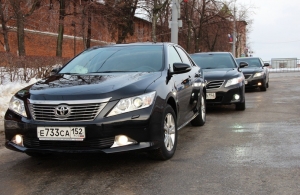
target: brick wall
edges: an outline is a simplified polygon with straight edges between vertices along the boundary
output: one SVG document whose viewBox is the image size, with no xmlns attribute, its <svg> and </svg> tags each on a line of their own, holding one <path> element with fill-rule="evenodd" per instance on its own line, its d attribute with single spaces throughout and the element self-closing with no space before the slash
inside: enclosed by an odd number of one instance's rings
<svg viewBox="0 0 300 195">
<path fill-rule="evenodd" d="M 47 5 L 48 1 L 44 0 L 40 9 L 36 10 L 31 16 L 26 18 L 25 23 L 25 51 L 27 56 L 56 56 L 56 50 L 57 40 L 58 22 L 59 15 L 58 12 L 58 2 L 55 1 L 54 8 L 50 10 Z M 64 24 L 63 54 L 63 57 L 74 57 L 74 52 L 77 54 L 84 50 L 83 41 L 82 36 L 83 38 L 84 30 L 86 35 L 86 27 L 83 31 L 82 18 L 78 15 L 69 15 L 65 17 Z M 116 36 L 119 32 L 112 33 L 110 29 L 111 25 L 108 21 L 99 14 L 92 14 L 92 25 L 91 31 L 92 35 L 91 46 L 109 44 L 115 43 L 117 39 Z M 144 42 L 151 39 L 151 23 L 142 19 L 135 18 L 134 25 L 135 32 L 133 36 L 129 36 L 126 40 L 126 42 Z M 12 29 L 9 33 L 9 41 L 11 52 L 16 55 L 18 50 L 17 43 L 17 35 L 15 29 Z M 16 21 L 12 20 L 7 24 L 12 27 L 16 26 Z M 73 10 L 72 5 L 65 11 L 69 12 Z M 76 49 L 74 46 L 74 35 L 75 33 L 76 45 Z M 4 47 L 0 47 L 0 52 L 5 51 Z M 3 42 L 3 36 L 1 36 L 0 41 Z M 85 28 L 88 22 L 86 22 Z M 75 24 L 75 29 L 73 24 L 73 23 Z"/>
</svg>

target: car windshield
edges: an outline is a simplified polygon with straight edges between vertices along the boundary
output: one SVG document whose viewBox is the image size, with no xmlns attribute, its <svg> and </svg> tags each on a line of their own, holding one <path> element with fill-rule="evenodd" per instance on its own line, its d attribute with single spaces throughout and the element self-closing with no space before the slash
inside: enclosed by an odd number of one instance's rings
<svg viewBox="0 0 300 195">
<path fill-rule="evenodd" d="M 244 68 L 255 67 L 262 67 L 262 66 L 259 59 L 255 58 L 240 58 L 235 60 L 239 63 L 241 62 L 245 62 L 248 63 L 248 66 Z"/>
<path fill-rule="evenodd" d="M 163 70 L 163 46 L 155 46 L 120 46 L 114 47 L 92 48 L 83 52 L 76 57 L 65 66 L 59 73 L 66 74 L 79 74 L 96 73 L 119 72 L 155 72 Z"/>
<path fill-rule="evenodd" d="M 195 61 L 197 65 L 204 69 L 208 69 L 227 68 L 237 68 L 236 64 L 230 54 L 192 54 L 191 56 L 194 61 Z"/>
</svg>

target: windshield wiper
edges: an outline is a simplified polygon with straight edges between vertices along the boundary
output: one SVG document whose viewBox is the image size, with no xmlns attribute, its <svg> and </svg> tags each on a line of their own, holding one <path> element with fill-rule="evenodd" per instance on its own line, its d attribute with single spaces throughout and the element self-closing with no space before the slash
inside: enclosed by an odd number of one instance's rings
<svg viewBox="0 0 300 195">
<path fill-rule="evenodd" d="M 84 73 L 73 73 L 67 72 L 65 73 L 58 73 L 56 74 L 60 74 L 73 75 L 77 75 L 86 74 Z"/>
<path fill-rule="evenodd" d="M 89 72 L 85 74 L 94 73 L 109 73 L 122 72 L 140 72 L 138 71 L 98 71 L 94 72 Z"/>
</svg>

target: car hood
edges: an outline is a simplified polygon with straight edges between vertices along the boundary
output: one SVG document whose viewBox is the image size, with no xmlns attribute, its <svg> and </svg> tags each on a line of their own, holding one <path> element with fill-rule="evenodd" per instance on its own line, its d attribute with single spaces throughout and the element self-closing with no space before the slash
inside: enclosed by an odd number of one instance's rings
<svg viewBox="0 0 300 195">
<path fill-rule="evenodd" d="M 241 71 L 245 74 L 249 74 L 258 72 L 262 72 L 264 70 L 262 68 L 258 67 L 249 67 L 245 68 L 242 68 Z"/>
<path fill-rule="evenodd" d="M 111 98 L 110 101 L 115 100 L 127 97 L 138 95 L 144 93 L 147 87 L 153 82 L 161 76 L 161 72 L 154 72 L 150 73 L 142 72 L 137 73 L 123 73 L 88 75 L 72 75 L 64 74 L 52 76 L 42 80 L 22 90 L 18 94 L 19 96 L 26 95 L 28 99 L 35 100 L 81 100 L 98 99 Z"/>
<path fill-rule="evenodd" d="M 225 80 L 230 79 L 236 77 L 237 77 L 241 74 L 240 73 L 236 68 L 224 68 L 220 69 L 203 69 L 205 79 L 209 81 L 212 80 Z"/>
</svg>

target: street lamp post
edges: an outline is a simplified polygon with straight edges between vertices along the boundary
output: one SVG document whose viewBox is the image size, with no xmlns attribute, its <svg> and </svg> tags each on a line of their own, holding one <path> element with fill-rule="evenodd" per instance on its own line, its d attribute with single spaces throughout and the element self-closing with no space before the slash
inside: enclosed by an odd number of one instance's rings
<svg viewBox="0 0 300 195">
<path fill-rule="evenodd" d="M 178 41 L 178 14 L 179 16 L 178 12 L 178 8 L 180 8 L 180 5 L 178 0 L 172 0 L 172 13 L 171 30 L 171 42 L 176 43 L 177 45 Z"/>
<path fill-rule="evenodd" d="M 172 0 L 172 21 L 170 21 L 170 25 L 169 26 L 171 29 L 171 42 L 176 43 L 177 45 L 178 41 L 178 28 L 181 27 L 182 27 L 182 20 L 178 20 L 178 19 L 180 16 L 180 2 L 181 4 L 182 0 Z M 184 2 L 187 2 L 187 0 L 184 0 Z"/>
</svg>

